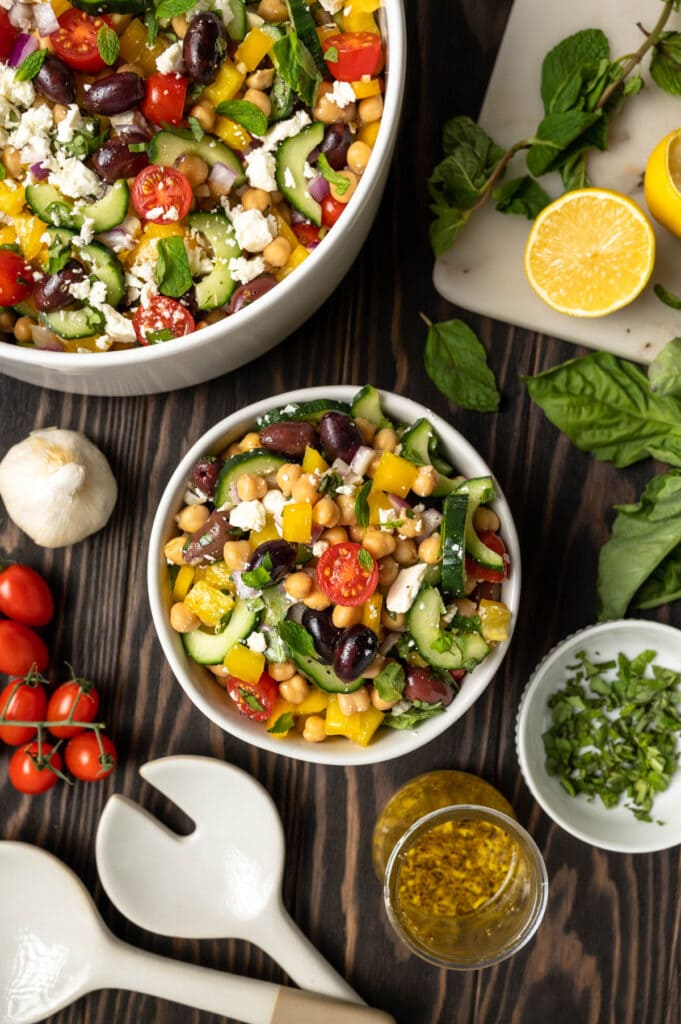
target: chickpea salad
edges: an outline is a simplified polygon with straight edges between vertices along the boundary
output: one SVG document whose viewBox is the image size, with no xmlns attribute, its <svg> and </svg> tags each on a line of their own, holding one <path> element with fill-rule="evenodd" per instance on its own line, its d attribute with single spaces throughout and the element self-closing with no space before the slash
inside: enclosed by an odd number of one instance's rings
<svg viewBox="0 0 681 1024">
<path fill-rule="evenodd" d="M 511 612 L 502 599 L 501 588 L 511 569 L 498 517 L 490 505 L 496 497 L 492 477 L 458 477 L 441 452 L 438 437 L 426 417 L 406 426 L 392 423 L 384 414 L 379 391 L 367 384 L 349 404 L 333 400 L 314 400 L 272 409 L 249 432 L 218 455 L 207 454 L 195 463 L 176 522 L 180 532 L 165 543 L 164 556 L 169 567 L 170 625 L 181 636 L 187 656 L 213 673 L 240 713 L 260 723 L 274 736 L 300 735 L 312 743 L 339 735 L 365 747 L 381 727 L 409 729 L 445 710 L 476 665 L 510 635 Z"/>
<path fill-rule="evenodd" d="M 99 352 L 167 342 L 232 315 L 259 298 L 300 266 L 342 216 L 369 162 L 382 120 L 384 49 L 376 18 L 382 0 L 85 0 L 0 1 L 0 340 L 62 352 Z"/>
</svg>

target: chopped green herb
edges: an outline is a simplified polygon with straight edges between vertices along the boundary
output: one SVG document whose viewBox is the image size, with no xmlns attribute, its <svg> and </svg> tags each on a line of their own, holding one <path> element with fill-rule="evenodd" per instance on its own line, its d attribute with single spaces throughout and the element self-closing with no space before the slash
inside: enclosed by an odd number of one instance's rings
<svg viewBox="0 0 681 1024">
<path fill-rule="evenodd" d="M 239 687 L 239 694 L 246 704 L 253 710 L 257 712 L 263 712 L 265 709 L 263 705 L 255 696 L 252 692 L 247 690 L 243 687 Z"/>
<path fill-rule="evenodd" d="M 318 657 L 311 634 L 301 625 L 289 619 L 286 619 L 278 624 L 278 631 L 282 639 L 291 651 L 317 659 Z"/>
<path fill-rule="evenodd" d="M 199 142 L 203 139 L 205 133 L 198 119 L 194 116 L 188 116 L 188 123 L 196 141 Z"/>
<path fill-rule="evenodd" d="M 173 339 L 173 331 L 169 328 L 164 328 L 156 331 L 147 332 L 145 336 L 146 341 L 153 344 L 168 341 Z"/>
<path fill-rule="evenodd" d="M 120 46 L 119 37 L 113 29 L 106 25 L 102 25 L 97 36 L 97 45 L 100 56 L 106 65 L 111 66 L 114 64 L 120 53 Z"/>
<path fill-rule="evenodd" d="M 286 712 L 279 716 L 273 724 L 267 731 L 272 734 L 280 734 L 288 732 L 294 725 L 294 715 L 290 712 Z"/>
<path fill-rule="evenodd" d="M 254 104 L 245 100 L 230 100 L 219 103 L 215 110 L 218 115 L 228 117 L 243 127 L 253 135 L 261 136 L 266 133 L 268 125 L 268 119 L 262 110 Z"/>
<path fill-rule="evenodd" d="M 272 558 L 268 552 L 259 566 L 253 569 L 242 572 L 241 578 L 245 585 L 257 589 L 267 586 L 272 580 L 271 574 L 272 566 Z"/>
<path fill-rule="evenodd" d="M 369 525 L 370 512 L 368 502 L 368 495 L 372 486 L 372 480 L 367 480 L 362 486 L 356 496 L 354 509 L 357 525 L 361 528 L 367 528 Z"/>
<path fill-rule="evenodd" d="M 14 76 L 16 81 L 29 81 L 36 77 L 43 65 L 48 53 L 47 49 L 37 49 L 27 56 L 18 68 Z"/>
<path fill-rule="evenodd" d="M 196 0 L 163 0 L 157 7 L 155 12 L 157 21 L 168 21 L 187 12 L 194 4 Z"/>
<path fill-rule="evenodd" d="M 366 571 L 370 573 L 373 571 L 374 565 L 374 560 L 370 552 L 366 548 L 361 547 L 358 553 L 358 560 L 362 568 Z"/>
<path fill-rule="evenodd" d="M 401 699 L 406 683 L 406 678 L 405 671 L 402 665 L 396 661 L 392 661 L 387 663 L 374 680 L 374 686 L 380 698 L 387 702 L 397 701 Z"/>
<path fill-rule="evenodd" d="M 322 175 L 335 189 L 339 196 L 343 196 L 350 186 L 350 180 L 342 174 L 333 170 L 328 161 L 327 157 L 322 153 L 318 157 L 317 165 Z"/>
<path fill-rule="evenodd" d="M 184 240 L 176 236 L 166 238 L 161 238 L 158 243 L 156 272 L 158 288 L 161 294 L 175 298 L 178 298 L 184 294 L 192 287 L 193 281 Z"/>
<path fill-rule="evenodd" d="M 337 47 L 330 47 L 325 51 L 324 56 L 325 60 L 329 63 L 337 63 L 339 59 L 339 55 Z"/>
</svg>

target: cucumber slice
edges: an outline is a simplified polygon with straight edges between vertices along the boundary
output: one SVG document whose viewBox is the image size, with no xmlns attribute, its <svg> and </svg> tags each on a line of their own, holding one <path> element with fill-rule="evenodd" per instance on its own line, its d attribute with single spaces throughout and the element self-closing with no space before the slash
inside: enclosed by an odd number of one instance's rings
<svg viewBox="0 0 681 1024">
<path fill-rule="evenodd" d="M 463 653 L 454 635 L 441 629 L 439 622 L 444 609 L 440 593 L 435 587 L 423 586 L 419 592 L 408 614 L 407 623 L 408 630 L 416 645 L 418 652 L 425 661 L 434 668 L 446 671 L 456 670 L 463 667 Z"/>
<path fill-rule="evenodd" d="M 457 493 L 463 493 L 468 495 L 468 510 L 465 529 L 465 547 L 467 552 L 475 562 L 482 566 L 495 570 L 503 572 L 505 567 L 503 557 L 491 549 L 481 541 L 473 526 L 473 515 L 479 505 L 488 503 L 496 497 L 496 493 L 492 477 L 481 477 L 463 481 L 457 488 Z"/>
<path fill-rule="evenodd" d="M 115 254 L 105 246 L 94 242 L 88 245 L 77 248 L 75 253 L 90 273 L 105 283 L 107 291 L 106 302 L 115 308 L 125 295 L 125 285 L 122 267 Z"/>
<path fill-rule="evenodd" d="M 120 224 L 127 214 L 129 195 L 128 184 L 123 178 L 114 183 L 101 199 L 87 205 L 76 206 L 69 200 L 65 199 L 54 186 L 44 183 L 28 186 L 26 190 L 26 200 L 33 213 L 40 219 L 53 226 L 80 229 L 87 219 L 92 221 L 92 227 L 95 233 L 106 231 Z"/>
<path fill-rule="evenodd" d="M 270 122 L 275 123 L 289 117 L 293 111 L 295 99 L 295 95 L 291 87 L 280 74 L 275 73 L 272 87 L 269 94 L 271 103 Z"/>
<path fill-rule="evenodd" d="M 104 316 L 100 311 L 88 306 L 84 306 L 79 310 L 57 310 L 52 312 L 40 314 L 40 320 L 60 337 L 66 339 L 77 339 L 103 333 L 105 324 Z"/>
<path fill-rule="evenodd" d="M 417 465 L 433 465 L 440 475 L 433 494 L 434 497 L 443 497 L 457 489 L 460 482 L 460 478 L 449 479 L 453 467 L 439 455 L 439 439 L 430 422 L 425 418 L 419 418 L 401 437 L 402 450 L 401 454 L 410 461 Z"/>
<path fill-rule="evenodd" d="M 369 421 L 380 429 L 392 427 L 392 423 L 384 415 L 380 402 L 380 392 L 371 385 L 365 385 L 356 395 L 351 405 L 351 413 L 354 418 L 360 417 Z"/>
<path fill-rule="evenodd" d="M 136 15 L 143 14 L 149 6 L 149 0 L 73 0 L 72 6 L 77 8 L 94 17 L 103 14 L 119 14 Z"/>
<path fill-rule="evenodd" d="M 463 633 L 457 636 L 457 643 L 462 651 L 463 661 L 463 666 L 468 672 L 486 658 L 490 651 L 489 646 L 480 633 L 474 632 Z"/>
<path fill-rule="evenodd" d="M 258 428 L 262 428 L 281 421 L 297 421 L 304 420 L 312 423 L 318 424 L 324 414 L 330 411 L 339 411 L 351 415 L 351 407 L 346 403 L 334 400 L 317 399 L 306 402 L 293 403 L 271 410 L 258 419 Z"/>
<path fill-rule="evenodd" d="M 463 596 L 465 591 L 465 539 L 469 498 L 464 492 L 447 495 L 443 504 L 443 517 L 441 527 L 441 551 L 442 555 L 441 584 L 444 592 L 455 597 Z"/>
<path fill-rule="evenodd" d="M 227 303 L 237 284 L 228 270 L 230 259 L 241 255 L 241 250 L 236 240 L 233 228 L 229 220 L 224 215 L 215 213 L 197 213 L 189 216 L 188 221 L 190 229 L 200 232 L 207 240 L 215 258 L 215 265 L 211 272 L 200 280 L 194 288 L 198 307 L 203 310 L 212 310 Z"/>
<path fill-rule="evenodd" d="M 296 210 L 316 226 L 321 226 L 321 205 L 310 195 L 308 187 L 309 183 L 304 173 L 304 168 L 312 151 L 322 143 L 324 135 L 324 125 L 319 121 L 305 127 L 296 135 L 284 140 L 279 147 L 276 154 L 276 179 L 278 188 Z"/>
<path fill-rule="evenodd" d="M 213 634 L 198 629 L 182 635 L 183 643 L 187 654 L 195 661 L 200 664 L 208 665 L 221 663 L 229 650 L 235 643 L 249 635 L 258 623 L 258 613 L 254 611 L 246 600 L 237 597 L 229 620 L 226 627 L 219 633 Z"/>
<path fill-rule="evenodd" d="M 323 51 L 317 32 L 317 27 L 306 0 L 286 0 L 286 5 L 288 9 L 291 22 L 299 38 L 307 48 L 311 55 L 318 70 L 324 78 L 331 78 L 325 59 Z"/>
<path fill-rule="evenodd" d="M 363 685 L 364 677 L 347 683 L 340 679 L 329 665 L 321 662 L 312 657 L 291 651 L 291 657 L 299 671 L 325 691 L 331 693 L 350 693 L 355 691 Z"/>
<path fill-rule="evenodd" d="M 247 23 L 245 4 L 244 0 L 228 0 L 228 5 L 233 16 L 226 27 L 227 32 L 230 38 L 235 41 L 239 41 L 243 39 L 246 33 Z"/>
<path fill-rule="evenodd" d="M 225 461 L 217 481 L 214 502 L 217 508 L 234 501 L 234 491 L 237 481 L 243 474 L 248 473 L 266 477 L 277 472 L 280 467 L 291 460 L 262 448 L 256 448 L 233 456 Z"/>
<path fill-rule="evenodd" d="M 233 187 L 239 187 L 245 183 L 246 177 L 240 160 L 229 147 L 214 136 L 206 135 L 200 140 L 195 139 L 191 132 L 180 129 L 159 131 L 151 140 L 148 145 L 149 158 L 152 163 L 164 166 L 173 166 L 184 155 L 196 155 L 211 168 L 218 163 L 223 163 L 233 171 L 236 176 Z"/>
</svg>

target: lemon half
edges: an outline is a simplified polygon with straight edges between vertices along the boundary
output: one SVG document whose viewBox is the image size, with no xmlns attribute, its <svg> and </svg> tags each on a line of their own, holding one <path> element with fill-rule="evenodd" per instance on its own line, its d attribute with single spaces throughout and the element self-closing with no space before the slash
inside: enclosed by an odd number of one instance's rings
<svg viewBox="0 0 681 1024">
<path fill-rule="evenodd" d="M 644 179 L 644 193 L 650 213 L 659 223 L 675 235 L 681 238 L 681 128 L 666 135 L 656 146 L 650 155 L 646 168 Z"/>
</svg>

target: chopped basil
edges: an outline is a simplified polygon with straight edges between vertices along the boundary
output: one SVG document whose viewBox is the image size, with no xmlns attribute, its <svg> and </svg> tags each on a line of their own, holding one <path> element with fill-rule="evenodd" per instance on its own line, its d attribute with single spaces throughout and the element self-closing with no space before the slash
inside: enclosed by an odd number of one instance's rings
<svg viewBox="0 0 681 1024">
<path fill-rule="evenodd" d="M 203 139 L 205 133 L 198 119 L 194 116 L 188 116 L 188 123 L 196 141 L 199 142 Z"/>
<path fill-rule="evenodd" d="M 255 696 L 252 692 L 242 687 L 239 687 L 239 693 L 242 699 L 247 705 L 248 707 L 257 712 L 263 712 L 265 709 L 263 705 Z"/>
<path fill-rule="evenodd" d="M 406 682 L 405 672 L 403 667 L 399 662 L 393 661 L 387 663 L 380 673 L 374 678 L 374 686 L 380 698 L 384 701 L 389 702 L 401 700 Z"/>
<path fill-rule="evenodd" d="M 158 330 L 145 333 L 145 340 L 148 342 L 153 344 L 172 340 L 174 336 L 172 331 L 169 327 Z"/>
<path fill-rule="evenodd" d="M 407 709 L 398 715 L 386 714 L 382 724 L 389 727 L 399 729 L 410 729 L 415 727 L 423 721 L 443 712 L 445 708 L 441 702 L 433 704 L 415 700 Z"/>
<path fill-rule="evenodd" d="M 279 716 L 273 724 L 267 731 L 272 734 L 280 734 L 288 732 L 294 725 L 294 715 L 290 712 L 286 712 Z"/>
<path fill-rule="evenodd" d="M 272 558 L 268 552 L 260 565 L 253 569 L 242 572 L 241 578 L 245 585 L 255 589 L 259 589 L 272 582 L 271 572 L 272 568 Z"/>
<path fill-rule="evenodd" d="M 337 63 L 339 59 L 339 55 L 337 47 L 330 47 L 325 51 L 324 56 L 325 60 L 329 63 Z"/>
<path fill-rule="evenodd" d="M 194 6 L 195 0 L 163 0 L 157 7 L 155 12 L 157 21 L 168 21 L 177 16 L 184 14 Z"/>
</svg>

